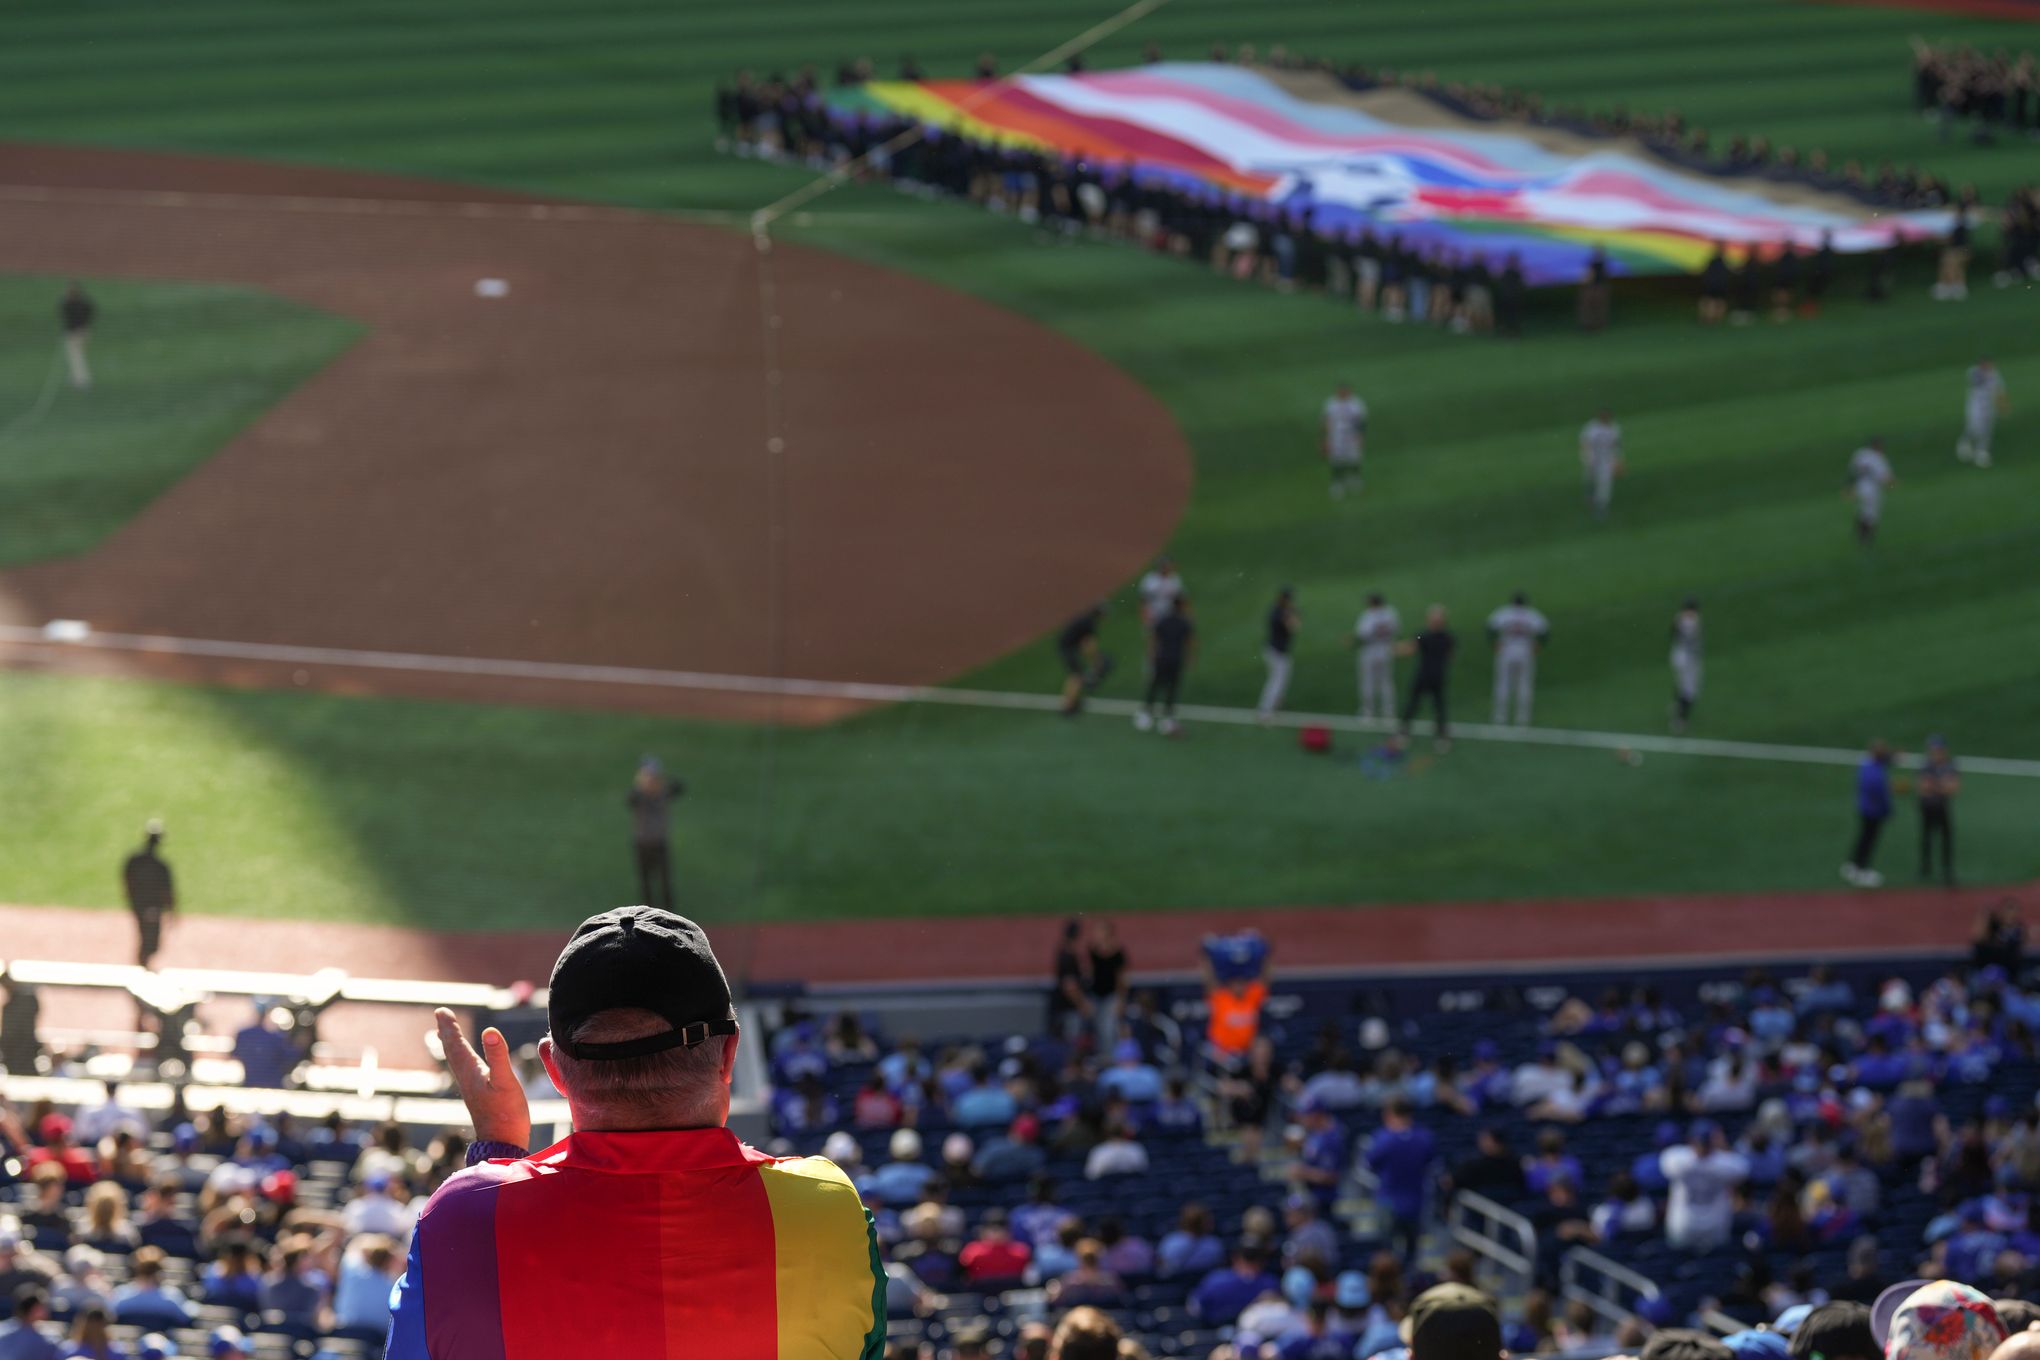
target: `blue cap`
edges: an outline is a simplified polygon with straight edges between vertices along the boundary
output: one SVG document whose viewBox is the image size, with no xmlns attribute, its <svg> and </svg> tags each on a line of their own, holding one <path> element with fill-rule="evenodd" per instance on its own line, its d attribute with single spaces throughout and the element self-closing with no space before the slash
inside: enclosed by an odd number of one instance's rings
<svg viewBox="0 0 2040 1360">
<path fill-rule="evenodd" d="M 1782 1312 L 1772 1324 L 1772 1330 L 1789 1337 L 1796 1332 L 1813 1309 L 1814 1305 L 1807 1303 L 1801 1303 L 1793 1306 Z"/>
<path fill-rule="evenodd" d="M 1719 1130 L 1719 1126 L 1714 1120 L 1702 1118 L 1693 1121 L 1689 1129 L 1689 1139 L 1694 1142 L 1698 1142 L 1712 1138 Z"/>
<path fill-rule="evenodd" d="M 1127 1038 L 1119 1041 L 1113 1050 L 1114 1058 L 1119 1061 L 1138 1061 L 1144 1056 L 1138 1040 Z"/>
<path fill-rule="evenodd" d="M 271 1126 L 259 1124 L 248 1128 L 244 1136 L 255 1146 L 263 1148 L 274 1148 L 279 1141 L 277 1132 Z"/>
<path fill-rule="evenodd" d="M 188 1151 L 198 1146 L 199 1138 L 195 1125 L 189 1122 L 178 1124 L 173 1134 L 173 1143 L 177 1151 Z"/>
<path fill-rule="evenodd" d="M 1342 1309 L 1351 1310 L 1369 1307 L 1373 1303 L 1367 1277 L 1360 1271 L 1345 1271 L 1336 1276 L 1334 1299 L 1336 1306 Z"/>
<path fill-rule="evenodd" d="M 138 1360 L 176 1360 L 178 1353 L 173 1342 L 161 1333 L 152 1333 L 143 1337 L 139 1343 L 137 1353 Z"/>
<path fill-rule="evenodd" d="M 233 1351 L 246 1352 L 248 1342 L 243 1332 L 237 1327 L 230 1325 L 224 1325 L 214 1329 L 209 1336 L 209 1351 L 212 1356 L 219 1357 Z"/>
<path fill-rule="evenodd" d="M 1491 1038 L 1480 1038 L 1473 1043 L 1471 1051 L 1474 1058 L 1479 1061 L 1491 1061 L 1499 1056 L 1499 1045 Z"/>
<path fill-rule="evenodd" d="M 1654 1131 L 1654 1145 L 1659 1149 L 1670 1147 L 1679 1141 L 1679 1128 L 1676 1122 L 1671 1120 L 1663 1120 L 1658 1123 Z"/>
<path fill-rule="evenodd" d="M 1299 1265 L 1288 1268 L 1281 1277 L 1281 1294 L 1294 1308 L 1301 1309 L 1308 1307 L 1316 1286 L 1315 1276 L 1308 1268 Z"/>
<path fill-rule="evenodd" d="M 1731 1334 L 1721 1339 L 1740 1360 L 1790 1360 L 1790 1349 L 1786 1337 L 1778 1332 L 1760 1329 L 1753 1329 Z"/>
</svg>

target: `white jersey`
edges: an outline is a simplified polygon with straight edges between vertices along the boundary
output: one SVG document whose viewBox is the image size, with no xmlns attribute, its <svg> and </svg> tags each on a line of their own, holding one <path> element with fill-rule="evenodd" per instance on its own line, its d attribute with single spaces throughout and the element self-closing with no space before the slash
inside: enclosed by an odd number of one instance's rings
<svg viewBox="0 0 2040 1360">
<path fill-rule="evenodd" d="M 1356 457 L 1359 453 L 1367 415 L 1365 403 L 1356 395 L 1343 398 L 1335 396 L 1327 399 L 1323 411 L 1324 430 L 1328 450 L 1332 457 Z"/>
<path fill-rule="evenodd" d="M 1878 449 L 1866 446 L 1857 450 L 1852 457 L 1850 464 L 1850 475 L 1856 497 L 1860 505 L 1873 506 L 1880 502 L 1883 489 L 1893 478 L 1891 467 L 1884 454 Z"/>
<path fill-rule="evenodd" d="M 1986 369 L 1979 365 L 1969 368 L 1967 375 L 1966 413 L 1970 424 L 1987 424 L 1993 422 L 2004 393 L 2004 384 L 2001 374 L 1995 367 Z"/>
<path fill-rule="evenodd" d="M 1176 600 L 1183 592 L 1183 578 L 1173 572 L 1167 574 L 1151 570 L 1140 581 L 1138 591 L 1141 601 L 1143 623 L 1150 627 L 1169 613 Z"/>
<path fill-rule="evenodd" d="M 1621 428 L 1617 422 L 1595 419 L 1587 423 L 1581 431 L 1580 442 L 1582 453 L 1589 465 L 1597 469 L 1611 466 L 1621 458 L 1622 450 Z"/>
<path fill-rule="evenodd" d="M 1498 643 L 1499 654 L 1503 660 L 1525 659 L 1534 655 L 1538 644 L 1549 632 L 1548 620 L 1537 609 L 1526 605 L 1508 604 L 1497 609 L 1489 616 L 1487 627 Z"/>
<path fill-rule="evenodd" d="M 1391 605 L 1372 606 L 1361 613 L 1356 623 L 1355 635 L 1364 652 L 1377 655 L 1392 648 L 1400 634 L 1400 621 L 1398 613 Z"/>
<path fill-rule="evenodd" d="M 1698 611 L 1683 610 L 1675 618 L 1672 626 L 1671 663 L 1675 668 L 1685 668 L 1696 664 L 1701 660 L 1703 649 L 1703 623 Z"/>
</svg>

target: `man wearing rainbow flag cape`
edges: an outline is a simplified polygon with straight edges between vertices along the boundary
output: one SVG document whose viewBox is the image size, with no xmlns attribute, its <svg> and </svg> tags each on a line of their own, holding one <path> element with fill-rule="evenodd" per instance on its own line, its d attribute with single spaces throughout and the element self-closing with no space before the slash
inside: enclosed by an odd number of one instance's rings
<svg viewBox="0 0 2040 1360">
<path fill-rule="evenodd" d="M 447 1010 L 438 1011 L 439 1036 L 477 1134 L 468 1165 L 435 1193 L 417 1223 L 405 1277 L 396 1288 L 387 1360 L 531 1360 L 572 1356 L 629 1356 L 636 1360 L 878 1360 L 884 1345 L 884 1278 L 870 1217 L 847 1175 L 823 1158 L 772 1158 L 745 1145 L 725 1128 L 739 1030 L 726 978 L 699 926 L 673 913 L 639 906 L 593 916 L 575 931 L 553 969 L 542 1059 L 572 1111 L 575 1132 L 550 1148 L 527 1154 L 530 1114 L 501 1032 L 485 1029 L 478 1055 Z"/>
</svg>

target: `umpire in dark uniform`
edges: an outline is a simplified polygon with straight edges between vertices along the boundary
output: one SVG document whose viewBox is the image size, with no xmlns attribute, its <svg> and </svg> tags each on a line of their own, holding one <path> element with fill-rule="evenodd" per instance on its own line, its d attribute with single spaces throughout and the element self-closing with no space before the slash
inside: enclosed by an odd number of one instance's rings
<svg viewBox="0 0 2040 1360">
<path fill-rule="evenodd" d="M 1398 645 L 1398 655 L 1416 655 L 1419 665 L 1402 713 L 1402 731 L 1407 736 L 1422 699 L 1431 698 L 1435 714 L 1437 746 L 1441 752 L 1450 748 L 1447 691 L 1450 664 L 1456 645 L 1456 639 L 1447 626 L 1447 615 L 1443 605 L 1432 605 L 1427 611 L 1424 628 L 1414 638 Z"/>
<path fill-rule="evenodd" d="M 642 905 L 672 909 L 674 900 L 670 862 L 670 803 L 685 793 L 684 781 L 667 776 L 657 758 L 648 755 L 640 763 L 627 800 L 632 817 L 634 850 L 640 885 L 640 898 Z"/>
<path fill-rule="evenodd" d="M 146 825 L 144 845 L 124 861 L 122 877 L 129 908 L 136 920 L 138 935 L 138 964 L 148 970 L 160 947 L 163 918 L 176 907 L 173 876 L 170 867 L 160 854 L 164 833 L 160 822 L 152 820 Z"/>
</svg>

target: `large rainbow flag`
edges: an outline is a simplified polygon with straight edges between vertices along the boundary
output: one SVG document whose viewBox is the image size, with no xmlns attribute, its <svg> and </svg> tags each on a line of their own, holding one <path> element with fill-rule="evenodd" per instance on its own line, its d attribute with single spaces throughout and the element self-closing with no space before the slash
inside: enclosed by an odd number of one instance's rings
<svg viewBox="0 0 2040 1360">
<path fill-rule="evenodd" d="M 1082 159 L 1194 189 L 1306 211 L 1319 226 L 1339 231 L 1369 223 L 1414 244 L 1520 256 L 1532 282 L 1577 280 L 1594 246 L 1606 248 L 1616 273 L 1695 272 L 1720 240 L 1736 252 L 1774 249 L 1787 240 L 1811 248 L 1829 234 L 1840 252 L 1862 251 L 1945 232 L 1950 222 L 1943 212 L 1891 213 L 1809 185 L 1683 169 L 1628 141 L 1598 142 L 1519 125 L 1475 123 L 1405 93 L 1386 103 L 1396 117 L 1327 76 L 1268 72 L 1211 62 L 1070 75 L 1027 76 L 1007 81 L 875 82 L 829 95 L 838 109 L 903 117 L 970 138 Z M 1436 116 L 1410 116 L 1419 103 Z"/>
</svg>

